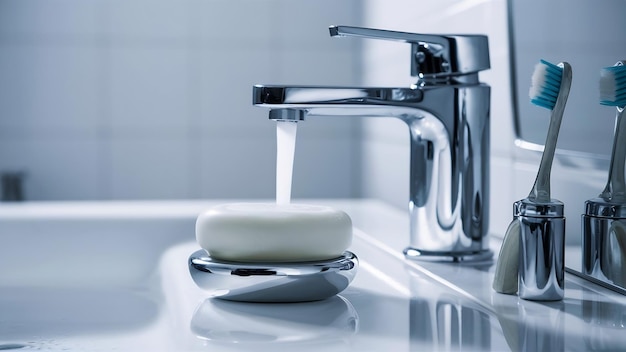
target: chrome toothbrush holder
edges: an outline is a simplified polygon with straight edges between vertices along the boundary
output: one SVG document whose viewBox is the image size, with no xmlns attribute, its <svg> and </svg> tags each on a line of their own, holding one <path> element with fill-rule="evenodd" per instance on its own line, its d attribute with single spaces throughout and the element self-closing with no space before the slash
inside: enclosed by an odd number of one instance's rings
<svg viewBox="0 0 626 352">
<path fill-rule="evenodd" d="M 554 199 L 546 203 L 537 203 L 527 198 L 514 203 L 514 215 L 520 224 L 519 291 L 519 297 L 528 300 L 554 301 L 564 299 L 564 259 L 565 227 L 564 206 L 562 202 Z"/>
<path fill-rule="evenodd" d="M 585 212 L 582 216 L 582 270 L 584 274 L 608 284 L 626 288 L 626 266 L 624 262 L 626 251 L 626 204 L 607 201 L 602 198 L 595 198 L 585 201 Z"/>
</svg>

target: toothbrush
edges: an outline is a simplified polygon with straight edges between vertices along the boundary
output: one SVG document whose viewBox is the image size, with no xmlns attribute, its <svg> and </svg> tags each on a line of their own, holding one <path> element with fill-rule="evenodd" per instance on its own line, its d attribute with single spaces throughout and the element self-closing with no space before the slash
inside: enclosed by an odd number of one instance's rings
<svg viewBox="0 0 626 352">
<path fill-rule="evenodd" d="M 533 104 L 552 110 L 549 127 L 542 157 L 536 179 L 528 197 L 532 201 L 539 203 L 547 203 L 551 201 L 550 192 L 550 174 L 560 127 L 563 114 L 570 90 L 572 75 L 571 66 L 566 62 L 555 65 L 542 59 L 540 63 L 536 65 L 532 78 L 532 84 L 529 91 L 529 95 Z"/>
<path fill-rule="evenodd" d="M 602 69 L 599 83 L 600 93 L 600 104 L 610 106 L 615 106 L 617 111 L 616 113 L 615 132 L 610 163 L 608 180 L 604 190 L 600 195 L 605 201 L 619 204 L 626 203 L 625 161 L 626 153 L 626 124 L 622 122 L 625 108 L 626 108 L 626 61 L 619 61 L 613 66 Z"/>
<path fill-rule="evenodd" d="M 624 110 L 626 110 L 626 61 L 618 61 L 614 66 L 603 68 L 600 73 L 599 88 L 600 104 L 608 106 L 616 106 L 616 112 L 615 129 L 607 184 L 599 196 L 605 202 L 618 206 L 626 203 L 625 167 L 626 145 L 626 124 L 623 120 Z M 605 244 L 608 248 L 603 249 L 610 254 L 601 258 L 601 266 L 609 269 L 616 274 L 612 279 L 615 284 L 623 286 L 626 270 L 623 264 L 624 253 L 626 253 L 626 227 L 620 220 L 616 219 L 612 222 L 609 230 L 610 238 Z"/>
<path fill-rule="evenodd" d="M 536 66 L 531 79 L 531 86 L 529 92 L 531 103 L 552 110 L 550 122 L 543 153 L 536 179 L 527 199 L 538 204 L 551 203 L 550 188 L 550 174 L 563 113 L 569 94 L 572 77 L 571 66 L 566 62 L 562 62 L 556 65 L 541 59 Z M 500 251 L 494 277 L 493 288 L 497 293 L 514 294 L 518 291 L 519 249 L 521 232 L 519 222 L 515 218 L 507 228 Z"/>
</svg>

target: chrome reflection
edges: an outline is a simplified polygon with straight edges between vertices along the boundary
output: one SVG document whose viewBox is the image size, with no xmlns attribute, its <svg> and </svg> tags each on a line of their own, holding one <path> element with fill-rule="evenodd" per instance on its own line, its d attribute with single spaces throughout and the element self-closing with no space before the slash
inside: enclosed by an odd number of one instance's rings
<svg viewBox="0 0 626 352">
<path fill-rule="evenodd" d="M 426 350 L 456 350 L 485 351 L 492 350 L 492 326 L 490 314 L 479 307 L 458 295 L 452 294 L 448 287 L 435 287 L 417 274 L 410 271 L 411 275 L 411 291 L 417 293 L 411 301 L 410 306 L 409 330 L 411 347 L 411 351 Z M 425 298 L 415 298 L 422 297 L 427 291 Z"/>
<path fill-rule="evenodd" d="M 530 301 L 519 299 L 515 296 L 498 294 L 494 292 L 492 296 L 492 304 L 509 348 L 513 351 L 566 351 L 565 344 L 565 301 Z"/>
<path fill-rule="evenodd" d="M 216 299 L 207 299 L 198 306 L 192 318 L 190 325 L 191 331 L 200 339 L 216 343 L 231 344 L 248 344 L 255 345 L 267 343 L 274 345 L 278 343 L 290 344 L 311 343 L 326 343 L 347 340 L 358 331 L 359 320 L 357 312 L 348 300 L 340 296 L 336 296 L 322 301 L 299 303 L 251 303 L 235 302 Z"/>
<path fill-rule="evenodd" d="M 609 299 L 603 300 L 599 300 L 596 294 L 589 290 L 583 289 L 581 306 L 576 308 L 577 311 L 582 313 L 582 319 L 589 324 L 589 331 L 584 337 L 585 350 L 602 351 L 613 351 L 624 350 L 626 343 L 626 312 L 623 305 Z"/>
<path fill-rule="evenodd" d="M 410 330 L 410 338 L 412 346 L 432 346 L 434 350 L 491 350 L 491 325 L 489 315 L 482 311 L 469 307 L 451 296 L 443 298 L 434 304 L 430 301 L 415 299 L 411 301 Z"/>
<path fill-rule="evenodd" d="M 586 213 L 582 217 L 582 273 L 602 282 L 608 285 L 613 285 L 626 290 L 626 220 L 625 215 L 626 209 L 623 205 L 606 203 L 602 205 L 600 197 L 586 202 Z"/>
<path fill-rule="evenodd" d="M 564 327 L 565 321 L 564 307 L 563 302 L 556 302 L 543 302 L 536 305 L 519 305 L 519 314 L 520 350 L 525 351 L 565 351 Z"/>
</svg>

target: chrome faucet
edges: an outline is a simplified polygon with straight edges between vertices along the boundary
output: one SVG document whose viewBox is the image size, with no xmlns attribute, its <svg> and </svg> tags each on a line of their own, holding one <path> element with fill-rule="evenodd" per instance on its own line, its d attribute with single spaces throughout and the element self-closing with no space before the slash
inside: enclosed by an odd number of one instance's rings
<svg viewBox="0 0 626 352">
<path fill-rule="evenodd" d="M 410 242 L 404 253 L 407 258 L 433 260 L 470 261 L 489 259 L 493 255 L 488 246 L 489 190 L 489 156 L 490 134 L 489 121 L 490 87 L 478 81 L 478 72 L 490 68 L 487 37 L 482 35 L 432 35 L 343 26 L 330 26 L 330 36 L 352 36 L 399 41 L 411 44 L 411 75 L 417 78 L 417 82 L 409 87 L 389 88 L 255 85 L 253 89 L 253 105 L 270 108 L 269 119 L 299 121 L 311 116 L 331 116 L 396 117 L 406 122 L 410 132 L 410 195 L 409 200 Z"/>
</svg>

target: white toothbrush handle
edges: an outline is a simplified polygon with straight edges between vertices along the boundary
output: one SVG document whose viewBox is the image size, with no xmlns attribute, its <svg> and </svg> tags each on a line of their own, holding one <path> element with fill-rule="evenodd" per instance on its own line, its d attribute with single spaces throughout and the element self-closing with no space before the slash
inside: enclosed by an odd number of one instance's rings
<svg viewBox="0 0 626 352">
<path fill-rule="evenodd" d="M 546 141 L 536 180 L 528 197 L 530 199 L 539 202 L 550 202 L 551 198 L 550 191 L 550 175 L 562 118 L 569 93 L 572 79 L 572 75 L 571 66 L 565 62 L 563 63 L 563 75 L 561 85 L 556 103 L 551 115 Z"/>
<path fill-rule="evenodd" d="M 626 123 L 623 122 L 623 118 L 625 109 L 618 109 L 616 120 L 615 135 L 613 141 L 612 153 L 609 170 L 609 178 L 606 187 L 600 196 L 605 199 L 610 199 L 615 202 L 622 203 L 626 203 L 625 159 L 626 161 Z"/>
</svg>

